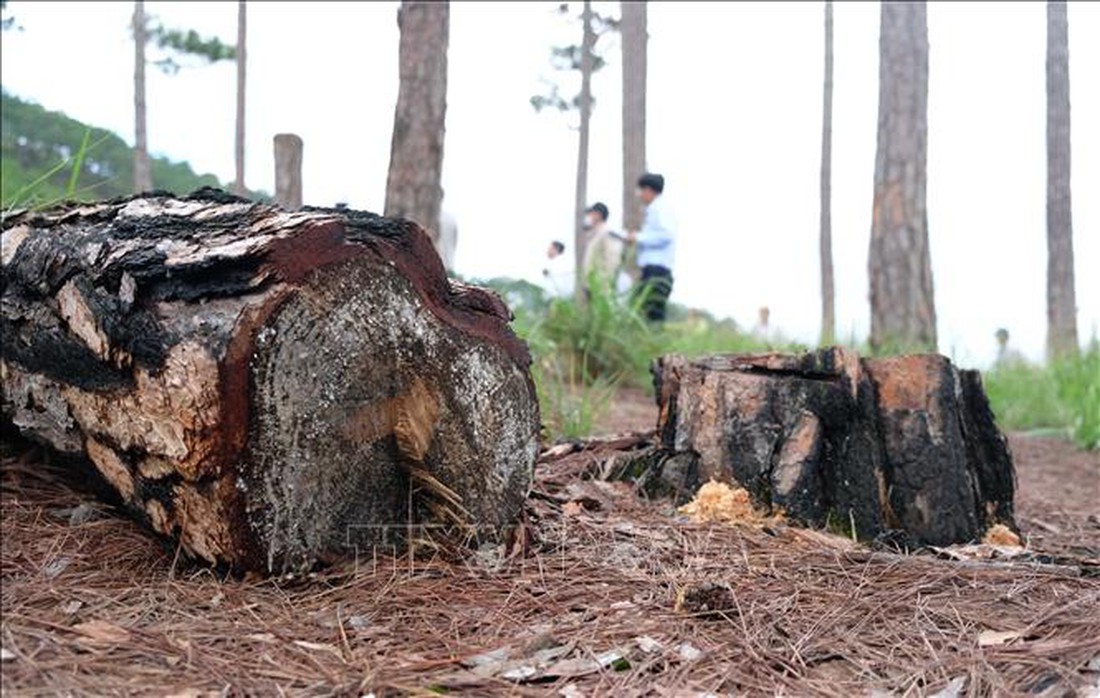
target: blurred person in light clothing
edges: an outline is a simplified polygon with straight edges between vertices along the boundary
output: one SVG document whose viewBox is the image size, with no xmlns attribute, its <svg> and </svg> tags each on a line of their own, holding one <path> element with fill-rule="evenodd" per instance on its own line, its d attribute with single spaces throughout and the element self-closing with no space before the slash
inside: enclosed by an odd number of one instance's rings
<svg viewBox="0 0 1100 698">
<path fill-rule="evenodd" d="M 582 267 L 586 289 L 586 296 L 591 294 L 590 284 L 596 281 L 608 284 L 611 289 L 617 281 L 622 265 L 624 250 L 624 238 L 610 230 L 608 224 L 609 210 L 605 204 L 597 202 L 586 211 L 585 227 L 588 232 L 589 241 L 585 249 Z"/>
<path fill-rule="evenodd" d="M 564 255 L 565 245 L 561 241 L 553 240 L 546 249 L 546 260 L 542 268 L 543 288 L 550 297 L 567 298 L 573 294 L 574 286 L 574 271 L 570 259 Z"/>
<path fill-rule="evenodd" d="M 646 206 L 641 230 L 628 233 L 627 239 L 637 246 L 637 263 L 641 270 L 640 292 L 644 294 L 643 308 L 647 320 L 652 323 L 659 323 L 665 320 L 668 300 L 672 290 L 673 282 L 672 270 L 675 256 L 676 220 L 664 196 L 665 181 L 663 176 L 655 173 L 645 173 L 637 181 L 639 197 Z"/>
</svg>

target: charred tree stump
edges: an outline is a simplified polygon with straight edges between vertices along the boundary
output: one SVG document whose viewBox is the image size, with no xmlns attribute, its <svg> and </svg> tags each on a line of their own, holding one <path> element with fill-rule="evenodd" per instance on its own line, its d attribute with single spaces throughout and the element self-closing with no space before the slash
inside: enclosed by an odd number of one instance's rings
<svg viewBox="0 0 1100 698">
<path fill-rule="evenodd" d="M 677 473 L 691 472 L 696 487 L 711 478 L 744 486 L 760 508 L 814 526 L 830 525 L 862 539 L 872 539 L 890 529 L 902 529 L 915 541 L 937 545 L 975 540 L 992 524 L 1001 523 L 1013 528 L 1014 469 L 1007 442 L 996 426 L 977 371 L 957 370 L 944 356 L 919 355 L 882 359 L 862 359 L 849 349 L 833 348 L 803 355 L 772 354 L 712 357 L 691 361 L 675 355 L 662 358 L 654 365 L 662 452 L 695 460 L 693 468 L 678 467 Z"/>
<path fill-rule="evenodd" d="M 64 454 L 86 456 L 148 524 L 199 558 L 241 570 L 292 571 L 356 546 L 397 541 L 410 523 L 445 525 L 469 534 L 493 534 L 518 516 L 532 479 L 540 422 L 526 347 L 508 328 L 509 313 L 497 297 L 480 289 L 450 283 L 428 237 L 414 223 L 364 213 L 312 209 L 293 213 L 207 190 L 182 199 L 159 195 L 6 216 L 3 221 L 2 357 L 4 421 Z"/>
</svg>

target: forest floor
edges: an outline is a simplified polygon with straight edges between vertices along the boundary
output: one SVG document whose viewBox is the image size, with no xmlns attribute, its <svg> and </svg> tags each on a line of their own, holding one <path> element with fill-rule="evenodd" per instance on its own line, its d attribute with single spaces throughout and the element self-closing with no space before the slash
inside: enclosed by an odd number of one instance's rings
<svg viewBox="0 0 1100 698">
<path fill-rule="evenodd" d="M 980 545 L 912 555 L 875 551 L 835 535 L 766 522 L 741 525 L 690 523 L 666 502 L 641 500 L 627 484 L 584 479 L 599 456 L 599 445 L 570 454 L 559 448 L 543 454 L 528 509 L 530 539 L 511 551 L 489 546 L 471 554 L 371 555 L 296 580 L 227 580 L 176 555 L 129 519 L 102 504 L 34 449 L 5 447 L 0 473 L 0 687 L 4 695 L 419 695 L 447 693 L 481 695 L 940 695 L 1100 696 L 1100 454 L 1083 452 L 1058 439 L 1012 435 L 1018 478 L 1017 519 L 1028 547 L 1024 555 Z M 651 427 L 653 406 L 641 391 L 620 394 L 600 427 L 605 433 Z"/>
</svg>

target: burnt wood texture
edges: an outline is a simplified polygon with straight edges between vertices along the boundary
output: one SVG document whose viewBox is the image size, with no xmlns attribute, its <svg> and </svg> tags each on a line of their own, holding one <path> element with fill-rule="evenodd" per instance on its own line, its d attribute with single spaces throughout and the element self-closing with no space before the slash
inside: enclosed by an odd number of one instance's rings
<svg viewBox="0 0 1100 698">
<path fill-rule="evenodd" d="M 439 526 L 471 535 L 495 536 L 518 516 L 532 479 L 540 421 L 526 346 L 508 328 L 509 314 L 498 296 L 449 281 L 429 239 L 415 223 L 359 212 L 312 209 L 290 212 L 207 189 L 180 199 L 164 193 L 8 215 L 3 218 L 2 336 L 3 420 L 25 435 L 70 456 L 87 457 L 146 523 L 196 557 L 238 570 L 295 571 L 361 546 L 395 543 L 415 524 Z"/>
</svg>

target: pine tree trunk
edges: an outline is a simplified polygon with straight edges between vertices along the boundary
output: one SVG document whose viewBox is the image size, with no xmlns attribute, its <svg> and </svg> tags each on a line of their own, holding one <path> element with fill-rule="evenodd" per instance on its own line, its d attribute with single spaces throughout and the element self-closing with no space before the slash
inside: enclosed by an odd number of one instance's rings
<svg viewBox="0 0 1100 698">
<path fill-rule="evenodd" d="M 922 2 L 881 2 L 879 101 L 878 132 L 875 168 L 873 220 L 869 259 L 871 315 L 871 345 L 876 348 L 911 348 L 934 349 L 937 343 L 933 285 L 927 225 L 926 201 L 928 51 L 926 3 Z"/>
<path fill-rule="evenodd" d="M 820 249 L 822 309 L 821 344 L 826 346 L 835 342 L 835 289 L 831 237 L 831 161 L 832 127 L 833 65 L 833 4 L 828 0 L 825 4 L 825 43 L 823 107 L 822 158 L 821 162 Z"/>
<path fill-rule="evenodd" d="M 135 3 L 132 23 L 135 51 L 134 76 L 135 140 L 133 155 L 133 188 L 136 193 L 151 191 L 153 187 L 152 175 L 147 143 L 146 84 L 146 66 L 145 51 L 147 40 L 147 29 L 143 2 L 139 0 Z"/>
<path fill-rule="evenodd" d="M 286 210 L 295 211 L 301 208 L 303 204 L 302 167 L 304 146 L 302 139 L 297 134 L 276 134 L 273 139 L 273 146 L 275 170 L 275 201 Z"/>
<path fill-rule="evenodd" d="M 579 126 L 577 172 L 575 196 L 575 216 L 574 253 L 575 275 L 574 293 L 578 299 L 583 297 L 585 282 L 583 271 L 583 263 L 587 237 L 584 227 L 585 211 L 587 207 L 587 190 L 591 112 L 592 108 L 591 93 L 591 81 L 593 70 L 593 62 L 592 58 L 596 40 L 596 36 L 592 24 L 591 1 L 585 0 L 582 16 L 583 29 L 580 66 L 581 76 L 581 89 L 579 97 Z"/>
<path fill-rule="evenodd" d="M 1047 2 L 1047 46 L 1046 69 L 1047 102 L 1047 217 L 1048 268 L 1047 273 L 1048 355 L 1052 360 L 1079 352 L 1077 329 L 1071 208 L 1071 159 L 1067 4 L 1063 2 Z"/>
<path fill-rule="evenodd" d="M 245 183 L 245 119 L 246 77 L 247 58 L 246 51 L 247 28 L 246 17 L 246 0 L 238 0 L 238 18 L 236 56 L 237 75 L 236 96 L 235 160 L 235 170 L 234 193 L 240 196 L 247 196 L 247 189 Z"/>
<path fill-rule="evenodd" d="M 642 221 L 642 205 L 636 194 L 635 182 L 646 169 L 646 95 L 647 73 L 647 8 L 644 2 L 624 0 L 621 4 L 622 78 L 623 101 L 622 111 L 623 167 L 623 230 L 639 231 Z"/>
<path fill-rule="evenodd" d="M 399 544 L 408 530 L 423 538 L 435 523 L 463 535 L 491 539 L 518 517 L 529 486 L 538 445 L 539 417 L 526 346 L 508 329 L 508 312 L 495 294 L 449 282 L 427 236 L 413 223 L 360 212 L 313 209 L 292 213 L 209 190 L 181 199 L 151 197 L 16 214 L 3 220 L 2 360 L 3 422 L 71 457 L 88 457 L 141 519 L 198 558 L 244 570 L 296 570 L 363 546 Z"/>
<path fill-rule="evenodd" d="M 434 244 L 438 245 L 438 230 L 443 192 L 441 182 L 444 145 L 447 81 L 447 53 L 449 37 L 449 3 L 404 0 L 398 12 L 398 23 L 400 28 L 399 69 L 400 82 L 393 129 L 385 208 L 387 216 L 409 218 L 428 230 Z"/>
</svg>

